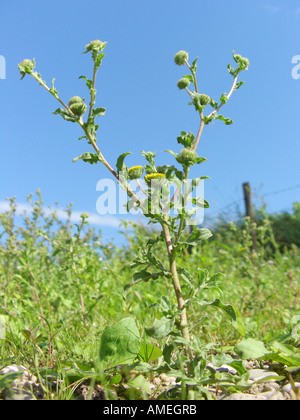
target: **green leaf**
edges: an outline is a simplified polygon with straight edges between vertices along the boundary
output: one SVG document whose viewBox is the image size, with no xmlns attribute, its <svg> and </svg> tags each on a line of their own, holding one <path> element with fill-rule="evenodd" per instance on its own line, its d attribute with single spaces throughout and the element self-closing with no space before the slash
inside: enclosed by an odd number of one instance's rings
<svg viewBox="0 0 300 420">
<path fill-rule="evenodd" d="M 220 101 L 222 104 L 226 104 L 228 100 L 227 94 L 225 93 L 221 96 Z"/>
<path fill-rule="evenodd" d="M 138 356 L 139 359 L 144 362 L 148 363 L 157 359 L 162 356 L 163 353 L 162 353 L 161 349 L 154 345 L 150 344 L 143 344 L 140 349 Z"/>
<path fill-rule="evenodd" d="M 164 151 L 171 154 L 176 158 L 179 157 L 177 156 L 179 155 L 171 150 L 166 150 Z"/>
<path fill-rule="evenodd" d="M 55 78 L 52 79 L 52 80 L 50 92 L 56 97 L 58 96 L 58 92 L 55 88 L 54 86 Z"/>
<path fill-rule="evenodd" d="M 194 73 L 196 73 L 197 69 L 197 62 L 199 58 L 198 56 L 192 63 L 192 64 L 191 68 Z"/>
<path fill-rule="evenodd" d="M 261 358 L 265 356 L 270 353 L 265 347 L 263 342 L 261 341 L 249 338 L 250 339 L 245 339 L 240 342 L 234 349 L 237 354 L 243 359 L 256 359 Z"/>
<path fill-rule="evenodd" d="M 236 75 L 236 71 L 229 63 L 227 67 L 229 72 L 234 78 Z"/>
<path fill-rule="evenodd" d="M 201 242 L 206 240 L 210 238 L 212 235 L 211 231 L 205 228 L 201 228 L 203 229 L 194 229 L 192 233 L 189 236 L 186 241 L 180 242 L 182 241 L 178 242 L 181 244 L 185 244 L 193 246 L 196 246 L 200 244 Z"/>
<path fill-rule="evenodd" d="M 151 280 L 156 280 L 164 274 L 161 272 L 152 273 L 148 271 L 146 270 L 148 269 L 144 269 L 134 274 L 132 278 L 132 282 L 124 286 L 124 296 L 125 296 L 128 289 L 137 284 L 143 281 L 146 282 L 150 281 Z"/>
<path fill-rule="evenodd" d="M 183 281 L 190 286 L 190 288 L 194 289 L 195 285 L 194 278 L 192 274 L 187 270 L 185 268 L 181 267 L 178 266 L 177 269 L 178 273 Z"/>
<path fill-rule="evenodd" d="M 222 120 L 226 125 L 230 125 L 233 124 L 233 120 L 229 119 L 231 118 L 226 118 L 222 115 L 218 115 L 217 118 L 218 119 Z"/>
<path fill-rule="evenodd" d="M 82 161 L 87 162 L 91 164 L 95 164 L 99 162 L 100 160 L 98 155 L 93 153 L 87 152 L 85 153 L 84 153 L 80 156 L 73 159 L 73 162 L 75 162 L 79 160 L 84 160 Z"/>
<path fill-rule="evenodd" d="M 237 314 L 235 308 L 231 305 L 227 304 L 223 304 L 219 299 L 214 299 L 216 300 L 211 303 L 212 306 L 215 306 L 219 308 L 225 312 L 232 321 L 236 321 L 237 319 Z"/>
<path fill-rule="evenodd" d="M 63 119 L 67 120 L 65 121 L 76 122 L 79 118 L 80 117 L 75 118 L 72 116 L 71 115 L 68 111 L 64 109 L 59 108 L 52 112 L 52 113 L 56 115 L 61 115 Z"/>
<path fill-rule="evenodd" d="M 154 324 L 150 327 L 145 329 L 146 334 L 156 339 L 159 339 L 167 336 L 172 332 L 174 324 L 174 319 L 172 318 L 163 317 L 160 319 L 155 319 Z"/>
<path fill-rule="evenodd" d="M 210 206 L 208 202 L 206 201 L 208 200 L 206 200 L 199 196 L 200 197 L 194 198 L 192 198 L 192 203 L 197 206 L 203 208 L 209 208 Z"/>
<path fill-rule="evenodd" d="M 211 99 L 210 104 L 215 110 L 218 106 L 218 104 L 215 100 Z"/>
<path fill-rule="evenodd" d="M 122 171 L 126 170 L 127 168 L 125 164 L 124 165 L 124 160 L 126 156 L 132 154 L 131 152 L 127 152 L 122 154 L 118 157 L 116 165 L 118 174 Z"/>
<path fill-rule="evenodd" d="M 199 164 L 203 163 L 207 161 L 207 159 L 203 157 L 197 157 L 195 160 L 195 164 Z M 200 178 L 203 179 L 203 177 Z"/>
<path fill-rule="evenodd" d="M 100 66 L 102 62 L 103 57 L 104 59 L 105 53 L 102 53 L 98 55 L 95 60 L 95 65 L 96 67 L 100 67 Z"/>
<path fill-rule="evenodd" d="M 277 341 L 275 341 L 272 345 L 272 349 L 273 349 L 277 352 L 271 354 L 267 356 L 268 359 L 276 361 L 285 364 L 289 366 L 299 367 L 300 365 L 300 353 L 298 349 L 291 345 L 282 344 Z"/>
<path fill-rule="evenodd" d="M 94 117 L 103 116 L 105 115 L 106 111 L 106 109 L 101 107 L 96 107 L 98 108 L 93 109 L 92 114 Z"/>
<path fill-rule="evenodd" d="M 246 83 L 243 81 L 241 81 L 237 83 L 235 87 L 235 90 L 237 90 L 244 84 Z"/>
<path fill-rule="evenodd" d="M 88 79 L 84 76 L 83 75 L 78 78 L 80 79 L 84 79 L 86 82 L 86 84 L 89 90 L 91 89 L 92 85 L 92 80 Z"/>
<path fill-rule="evenodd" d="M 100 361 L 106 363 L 111 367 L 123 364 L 127 364 L 133 362 L 136 358 L 140 349 L 140 334 L 133 318 L 128 317 L 122 320 L 105 330 L 101 336 L 100 351 Z"/>
<path fill-rule="evenodd" d="M 194 80 L 192 75 L 184 75 L 183 78 L 185 78 L 189 80 L 189 81 L 193 83 Z"/>
<path fill-rule="evenodd" d="M 180 136 L 176 138 L 178 143 L 183 145 L 186 148 L 191 148 L 194 146 L 195 142 L 195 136 L 192 132 L 188 133 L 184 131 L 182 131 Z"/>
</svg>

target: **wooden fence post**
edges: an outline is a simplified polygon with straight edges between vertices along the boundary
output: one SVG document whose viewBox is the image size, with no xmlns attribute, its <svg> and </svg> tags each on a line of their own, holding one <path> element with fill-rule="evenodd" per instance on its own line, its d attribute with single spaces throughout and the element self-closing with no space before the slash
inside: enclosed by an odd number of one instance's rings
<svg viewBox="0 0 300 420">
<path fill-rule="evenodd" d="M 246 216 L 250 218 L 251 222 L 251 224 L 255 222 L 254 209 L 252 204 L 251 191 L 250 182 L 245 182 L 247 183 L 243 183 L 243 188 L 244 198 L 245 204 Z M 256 250 L 257 248 L 256 233 L 254 228 L 252 228 L 251 231 L 253 245 L 253 249 Z"/>
</svg>

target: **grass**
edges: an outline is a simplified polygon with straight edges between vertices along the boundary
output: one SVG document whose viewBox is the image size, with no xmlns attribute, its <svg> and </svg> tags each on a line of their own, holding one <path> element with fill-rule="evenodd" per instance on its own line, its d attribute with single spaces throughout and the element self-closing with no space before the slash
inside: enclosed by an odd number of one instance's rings
<svg viewBox="0 0 300 420">
<path fill-rule="evenodd" d="M 1 314 L 6 318 L 6 337 L 0 341 L 0 369 L 11 364 L 23 365 L 39 378 L 44 399 L 73 399 L 77 397 L 81 384 L 89 384 L 88 397 L 100 389 L 104 398 L 147 398 L 143 385 L 130 388 L 141 391 L 129 396 L 121 380 L 124 376 L 124 367 L 104 375 L 97 367 L 100 337 L 106 328 L 129 316 L 135 319 L 144 342 L 160 348 L 164 357 L 151 362 L 152 371 L 148 370 L 146 375 L 150 382 L 163 371 L 167 360 L 169 369 L 180 369 L 180 355 L 176 346 L 171 346 L 170 337 L 157 340 L 145 336 L 145 327 L 151 326 L 156 318 L 161 317 L 159 302 L 164 294 L 176 306 L 176 298 L 167 280 L 143 282 L 130 289 L 124 300 L 123 287 L 130 282 L 133 274 L 130 264 L 133 260 L 145 234 L 151 235 L 144 227 L 136 225 L 133 232 L 128 233 L 128 245 L 118 249 L 114 244 L 102 242 L 101 234 L 87 225 L 84 214 L 78 226 L 70 223 L 71 207 L 65 210 L 70 218 L 65 222 L 60 221 L 54 212 L 44 215 L 42 198 L 39 193 L 36 201 L 29 197 L 33 210 L 30 216 L 24 214 L 22 227 L 15 224 L 16 207 L 14 200 L 10 200 L 10 210 L 0 215 L 0 256 L 1 260 L 0 279 Z M 225 234 L 217 231 L 213 239 L 181 256 L 180 265 L 209 280 L 211 273 L 221 273 L 223 300 L 234 306 L 241 315 L 245 337 L 263 341 L 267 345 L 277 341 L 293 346 L 298 356 L 299 350 L 299 335 L 291 336 L 299 310 L 300 248 L 293 246 L 279 252 L 267 219 L 257 230 L 259 247 L 256 251 L 251 248 L 251 227 L 247 223 L 241 228 L 234 224 L 228 226 Z M 199 359 L 208 361 L 211 356 L 225 357 L 234 353 L 234 346 L 242 340 L 241 329 L 228 320 L 221 311 L 208 307 L 190 306 L 189 311 L 191 332 L 197 343 Z M 210 300 L 220 297 L 219 289 L 203 289 L 203 298 Z M 200 386 L 200 395 L 207 397 L 207 390 Z M 181 395 L 175 398 L 186 397 L 183 390 Z M 130 383 L 130 379 L 126 373 L 126 381 Z"/>
</svg>

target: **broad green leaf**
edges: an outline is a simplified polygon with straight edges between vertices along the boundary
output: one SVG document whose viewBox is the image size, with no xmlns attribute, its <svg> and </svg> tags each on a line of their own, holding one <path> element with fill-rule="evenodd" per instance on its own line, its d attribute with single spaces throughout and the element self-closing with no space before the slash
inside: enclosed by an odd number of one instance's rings
<svg viewBox="0 0 300 420">
<path fill-rule="evenodd" d="M 100 351 L 100 361 L 106 363 L 111 367 L 123 364 L 127 364 L 133 362 L 136 358 L 140 349 L 140 334 L 133 318 L 128 317 L 122 320 L 105 330 L 101 336 Z"/>
<path fill-rule="evenodd" d="M 237 317 L 237 314 L 235 308 L 231 305 L 227 304 L 223 304 L 219 299 L 214 299 L 216 300 L 211 303 L 212 306 L 215 306 L 219 308 L 225 312 L 232 321 L 236 321 Z"/>
<path fill-rule="evenodd" d="M 189 80 L 189 81 L 193 83 L 194 80 L 192 75 L 184 75 L 183 78 L 185 78 Z"/>
<path fill-rule="evenodd" d="M 145 328 L 145 331 L 147 335 L 156 339 L 159 339 L 167 336 L 172 332 L 174 324 L 174 319 L 172 318 L 163 317 L 160 319 L 155 319 L 154 323 L 151 327 L 147 328 Z"/>
<path fill-rule="evenodd" d="M 193 289 L 194 289 L 195 284 L 193 275 L 187 270 L 185 268 L 181 267 L 177 267 L 178 274 L 180 275 L 181 279 Z"/>
<path fill-rule="evenodd" d="M 148 363 L 157 359 L 162 356 L 163 353 L 162 353 L 161 349 L 154 345 L 150 344 L 143 344 L 140 349 L 138 356 L 139 359 L 144 362 Z"/>
<path fill-rule="evenodd" d="M 178 243 L 183 244 L 187 244 L 192 246 L 196 246 L 200 244 L 202 242 L 210 238 L 212 235 L 211 231 L 205 228 L 201 228 L 203 229 L 194 229 L 193 231 L 187 239 L 186 241 L 181 241 Z"/>
<path fill-rule="evenodd" d="M 124 286 L 124 290 L 125 296 L 127 291 L 127 290 L 133 286 L 143 281 L 146 282 L 147 282 L 151 280 L 156 280 L 161 276 L 164 274 L 161 272 L 152 273 L 148 271 L 146 270 L 148 269 L 144 269 L 134 274 L 132 278 L 132 282 Z"/>
<path fill-rule="evenodd" d="M 205 208 L 209 208 L 210 206 L 208 202 L 204 199 L 202 197 L 198 197 L 196 198 L 192 198 L 192 200 L 191 200 L 193 204 L 199 206 L 197 207 Z"/>
<path fill-rule="evenodd" d="M 124 164 L 124 160 L 126 156 L 132 154 L 131 152 L 127 152 L 122 154 L 118 157 L 116 165 L 118 173 L 125 170 L 126 169 L 126 165 Z"/>
<path fill-rule="evenodd" d="M 203 163 L 207 161 L 207 159 L 203 157 L 197 157 L 195 160 L 195 164 L 199 164 Z"/>
<path fill-rule="evenodd" d="M 267 350 L 262 341 L 257 340 L 249 338 L 250 339 L 245 339 L 240 342 L 234 349 L 237 354 L 243 359 L 256 359 L 261 358 L 265 356 L 271 352 Z"/>
</svg>

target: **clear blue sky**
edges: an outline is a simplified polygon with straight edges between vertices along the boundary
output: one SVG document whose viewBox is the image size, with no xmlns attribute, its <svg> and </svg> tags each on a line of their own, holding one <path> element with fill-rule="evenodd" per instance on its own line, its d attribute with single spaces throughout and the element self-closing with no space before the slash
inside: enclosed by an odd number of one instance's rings
<svg viewBox="0 0 300 420">
<path fill-rule="evenodd" d="M 178 50 L 188 50 L 191 59 L 199 56 L 198 82 L 200 90 L 218 100 L 221 94 L 230 90 L 232 79 L 227 70 L 227 64 L 232 62 L 232 49 L 250 59 L 250 69 L 241 75 L 246 84 L 232 96 L 222 113 L 234 120 L 234 125 L 226 126 L 220 121 L 205 128 L 198 151 L 208 162 L 193 169 L 192 175 L 206 175 L 212 178 L 205 183 L 205 198 L 212 204 L 206 215 L 213 215 L 236 200 L 243 210 L 242 183 L 248 180 L 258 196 L 268 193 L 281 191 L 265 197 L 270 212 L 290 210 L 293 202 L 300 201 L 300 188 L 283 191 L 300 185 L 299 155 L 300 109 L 300 81 L 292 78 L 292 57 L 300 54 L 300 1 L 250 0 L 209 1 L 123 0 L 102 0 L 18 1 L 1 3 L 0 54 L 6 61 L 6 80 L 0 80 L 0 203 L 4 203 L 6 197 L 16 196 L 19 203 L 25 203 L 28 194 L 40 188 L 46 206 L 54 206 L 57 201 L 62 208 L 73 201 L 75 211 L 96 213 L 96 201 L 99 195 L 95 188 L 98 180 L 110 176 L 103 166 L 72 162 L 73 157 L 90 150 L 88 145 L 78 140 L 80 127 L 52 114 L 59 104 L 28 75 L 22 82 L 16 65 L 25 58 L 36 58 L 37 70 L 48 83 L 55 77 L 57 90 L 66 103 L 73 94 L 88 97 L 85 82 L 77 78 L 83 74 L 91 78 L 91 56 L 80 54 L 87 43 L 94 39 L 107 40 L 106 55 L 97 78 L 97 105 L 107 108 L 106 116 L 100 118 L 99 145 L 107 160 L 114 165 L 119 154 L 130 151 L 134 154 L 127 159 L 128 165 L 143 164 L 140 150 L 157 151 L 159 163 L 171 163 L 171 156 L 162 152 L 167 149 L 180 150 L 176 140 L 181 130 L 198 132 L 198 117 L 193 108 L 187 105 L 189 99 L 185 93 L 177 89 L 176 82 L 187 70 L 174 65 L 173 57 Z M 103 231 L 107 234 L 116 232 L 109 221 Z"/>
</svg>

